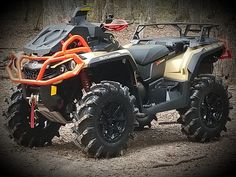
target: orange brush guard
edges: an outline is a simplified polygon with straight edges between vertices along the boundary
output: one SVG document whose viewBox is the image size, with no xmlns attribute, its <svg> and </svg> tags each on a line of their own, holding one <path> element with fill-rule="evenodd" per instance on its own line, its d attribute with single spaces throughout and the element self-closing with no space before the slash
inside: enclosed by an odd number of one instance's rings
<svg viewBox="0 0 236 177">
<path fill-rule="evenodd" d="M 76 54 L 79 53 L 91 52 L 91 50 L 84 38 L 78 35 L 70 35 L 68 39 L 62 44 L 62 50 L 57 52 L 51 56 L 45 56 L 41 57 L 33 56 L 22 55 L 19 57 L 14 56 L 16 55 L 12 55 L 8 58 L 10 58 L 10 62 L 6 65 L 6 70 L 11 80 L 14 82 L 23 84 L 41 86 L 46 85 L 50 85 L 57 82 L 73 77 L 79 74 L 79 72 L 83 69 L 84 63 L 84 61 Z M 46 69 L 48 65 L 54 64 L 61 61 L 66 60 L 72 58 L 77 64 L 75 68 L 71 71 L 67 71 L 64 73 L 55 77 L 49 79 L 43 80 L 43 77 Z M 44 61 L 43 65 L 38 74 L 36 80 L 30 79 L 25 79 L 23 76 L 22 69 L 22 65 L 24 61 L 30 61 L 28 60 Z M 73 42 L 77 42 L 80 43 L 80 47 L 73 48 L 71 49 L 67 49 L 69 45 L 73 43 Z"/>
</svg>

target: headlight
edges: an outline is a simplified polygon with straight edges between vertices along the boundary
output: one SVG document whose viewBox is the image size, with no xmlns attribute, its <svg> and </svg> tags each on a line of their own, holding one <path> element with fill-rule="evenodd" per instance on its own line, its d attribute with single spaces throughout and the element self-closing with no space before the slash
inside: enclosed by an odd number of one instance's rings
<svg viewBox="0 0 236 177">
<path fill-rule="evenodd" d="M 59 69 L 61 73 L 63 73 L 67 70 L 65 65 L 61 65 Z"/>
<path fill-rule="evenodd" d="M 77 65 L 75 61 L 73 60 L 70 61 L 68 66 L 70 70 L 73 70 L 76 66 Z"/>
</svg>

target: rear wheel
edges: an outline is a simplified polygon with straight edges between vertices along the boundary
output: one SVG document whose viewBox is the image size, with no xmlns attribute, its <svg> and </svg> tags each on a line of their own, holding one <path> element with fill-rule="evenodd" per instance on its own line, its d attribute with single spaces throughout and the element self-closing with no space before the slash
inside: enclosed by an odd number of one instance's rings
<svg viewBox="0 0 236 177">
<path fill-rule="evenodd" d="M 201 75 L 193 80 L 192 91 L 190 98 L 191 100 L 191 105 L 187 111 L 182 116 L 182 132 L 187 135 L 188 139 L 192 141 L 205 142 L 220 137 L 220 133 L 224 130 L 226 131 L 226 124 L 229 119 L 229 100 L 227 88 L 223 86 L 222 81 L 218 79 L 211 75 Z"/>
<path fill-rule="evenodd" d="M 5 114 L 7 118 L 6 126 L 10 132 L 10 136 L 20 145 L 30 147 L 39 147 L 47 145 L 50 145 L 52 140 L 55 135 L 59 136 L 59 132 L 58 132 L 61 125 L 57 123 L 52 122 L 48 120 L 42 115 L 38 113 L 35 114 L 35 128 L 31 129 L 29 120 L 30 114 L 30 107 L 29 105 L 23 97 L 21 89 L 19 85 L 17 92 L 16 90 L 12 95 L 10 100 L 11 102 L 9 106 L 6 114 Z"/>
<path fill-rule="evenodd" d="M 127 142 L 131 133 L 133 132 L 134 124 L 134 102 L 135 98 L 129 94 L 129 91 L 127 87 L 122 87 L 119 83 L 115 82 L 105 81 L 95 85 L 91 87 L 89 92 L 85 94 L 82 98 L 82 102 L 79 106 L 77 111 L 78 115 L 78 119 L 75 123 L 74 131 L 77 133 L 77 136 L 74 143 L 82 147 L 83 152 L 92 157 L 98 158 L 103 157 L 114 157 L 120 155 L 123 149 L 127 147 Z"/>
</svg>

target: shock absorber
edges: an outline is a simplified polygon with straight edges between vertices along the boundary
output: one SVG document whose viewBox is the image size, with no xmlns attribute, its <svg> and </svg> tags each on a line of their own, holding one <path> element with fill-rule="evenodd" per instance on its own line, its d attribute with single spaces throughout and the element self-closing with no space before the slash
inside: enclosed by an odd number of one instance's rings
<svg viewBox="0 0 236 177">
<path fill-rule="evenodd" d="M 80 74 L 80 75 L 82 86 L 86 92 L 88 92 L 90 88 L 91 84 L 87 74 L 83 69 Z"/>
</svg>

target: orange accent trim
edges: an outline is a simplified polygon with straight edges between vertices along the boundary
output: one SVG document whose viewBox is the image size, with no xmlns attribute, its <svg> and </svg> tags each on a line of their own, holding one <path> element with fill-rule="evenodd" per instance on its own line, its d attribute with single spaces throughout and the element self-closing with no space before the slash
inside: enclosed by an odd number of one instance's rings
<svg viewBox="0 0 236 177">
<path fill-rule="evenodd" d="M 84 38 L 78 35 L 74 35 L 70 37 L 63 43 L 62 47 L 62 51 L 56 52 L 54 55 L 50 56 L 45 56 L 41 57 L 22 55 L 20 57 L 16 57 L 16 56 L 12 54 L 9 58 L 10 58 L 10 62 L 6 65 L 6 70 L 10 78 L 13 82 L 25 84 L 30 85 L 36 85 L 38 86 L 49 85 L 75 76 L 78 75 L 83 68 L 85 63 L 84 62 L 76 53 L 87 52 L 91 52 L 91 50 Z M 68 59 L 68 58 L 72 58 L 77 64 L 77 65 L 73 70 L 65 72 L 60 75 L 50 79 L 44 80 L 43 81 L 43 77 L 47 67 L 51 65 L 50 64 Z M 29 60 L 44 61 L 42 67 L 39 72 L 37 77 L 36 80 L 27 79 L 23 78 L 23 75 L 21 71 L 23 62 L 24 59 Z M 67 49 L 70 44 L 75 41 L 79 41 L 82 47 L 79 47 L 71 49 Z"/>
</svg>

